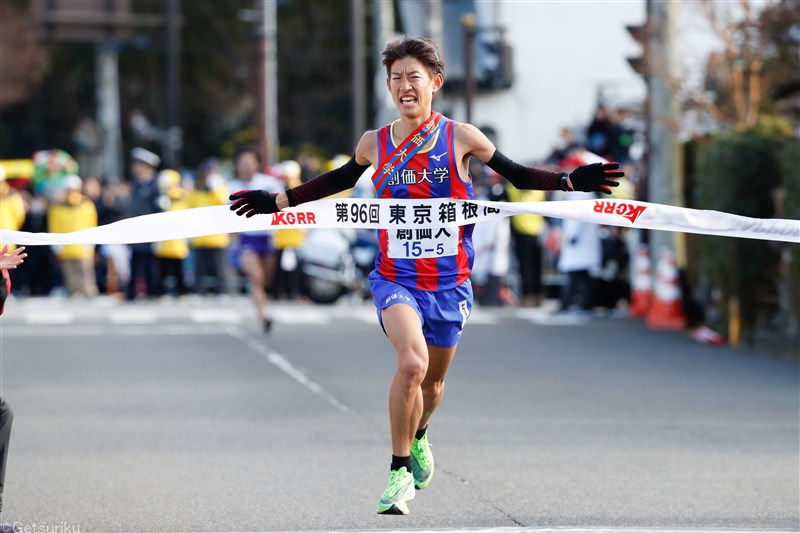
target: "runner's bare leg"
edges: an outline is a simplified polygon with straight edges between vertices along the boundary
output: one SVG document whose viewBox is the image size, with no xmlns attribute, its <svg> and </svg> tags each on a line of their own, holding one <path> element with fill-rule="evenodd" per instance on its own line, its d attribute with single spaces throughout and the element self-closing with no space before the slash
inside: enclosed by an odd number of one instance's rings
<svg viewBox="0 0 800 533">
<path fill-rule="evenodd" d="M 404 304 L 396 304 L 382 310 L 382 320 L 384 329 L 397 354 L 397 367 L 389 390 L 389 406 L 393 456 L 409 456 L 413 438 L 421 417 L 423 408 L 422 383 L 428 368 L 428 351 L 422 331 L 421 322 L 415 310 Z"/>
<path fill-rule="evenodd" d="M 418 423 L 418 427 L 413 428 L 415 432 L 427 426 L 430 417 L 441 402 L 444 392 L 445 384 L 444 380 L 454 357 L 456 351 L 457 345 L 450 347 L 440 347 L 428 345 L 429 362 L 427 372 L 421 386 L 423 401 L 423 408 L 421 417 Z"/>
</svg>

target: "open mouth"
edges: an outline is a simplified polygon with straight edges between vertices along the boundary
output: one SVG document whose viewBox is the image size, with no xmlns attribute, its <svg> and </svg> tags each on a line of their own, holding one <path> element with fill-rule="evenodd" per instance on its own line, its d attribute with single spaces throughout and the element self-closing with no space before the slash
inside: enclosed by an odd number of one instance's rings
<svg viewBox="0 0 800 533">
<path fill-rule="evenodd" d="M 400 102 L 403 104 L 412 104 L 417 103 L 417 98 L 412 96 L 406 96 L 400 98 Z"/>
</svg>

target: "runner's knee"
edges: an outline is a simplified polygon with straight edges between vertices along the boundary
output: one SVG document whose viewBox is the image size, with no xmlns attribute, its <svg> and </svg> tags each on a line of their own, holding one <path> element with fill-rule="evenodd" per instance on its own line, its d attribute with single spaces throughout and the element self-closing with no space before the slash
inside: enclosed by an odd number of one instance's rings
<svg viewBox="0 0 800 533">
<path fill-rule="evenodd" d="M 408 352 L 404 355 L 400 353 L 398 360 L 397 374 L 404 383 L 415 386 L 419 386 L 422 382 L 427 371 L 427 361 L 419 355 L 412 352 Z"/>
<path fill-rule="evenodd" d="M 442 396 L 444 391 L 444 380 L 433 380 L 435 381 L 425 382 L 422 385 L 422 391 L 424 396 L 428 398 L 437 398 Z"/>
</svg>

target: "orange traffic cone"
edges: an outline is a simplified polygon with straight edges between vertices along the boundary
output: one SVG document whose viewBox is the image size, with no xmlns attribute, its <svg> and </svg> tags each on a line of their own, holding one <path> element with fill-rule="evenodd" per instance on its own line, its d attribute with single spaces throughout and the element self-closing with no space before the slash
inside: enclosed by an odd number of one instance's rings
<svg viewBox="0 0 800 533">
<path fill-rule="evenodd" d="M 634 262 L 634 266 L 631 295 L 631 303 L 629 311 L 630 317 L 637 318 L 641 318 L 647 316 L 651 303 L 652 297 L 652 287 L 651 272 L 649 252 L 647 245 L 641 244 L 636 258 Z"/>
<path fill-rule="evenodd" d="M 663 330 L 675 330 L 684 329 L 687 323 L 681 301 L 681 292 L 678 280 L 678 273 L 673 255 L 668 248 L 664 248 L 661 252 L 658 264 L 653 302 L 647 314 L 646 324 L 649 328 Z"/>
</svg>

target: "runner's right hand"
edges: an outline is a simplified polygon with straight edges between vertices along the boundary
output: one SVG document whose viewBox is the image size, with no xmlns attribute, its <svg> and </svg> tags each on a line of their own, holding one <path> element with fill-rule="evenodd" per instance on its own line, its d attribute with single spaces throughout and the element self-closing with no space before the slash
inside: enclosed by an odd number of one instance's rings
<svg viewBox="0 0 800 533">
<path fill-rule="evenodd" d="M 271 193 L 265 190 L 241 190 L 230 195 L 229 199 L 233 201 L 229 209 L 235 211 L 238 216 L 246 215 L 249 218 L 256 214 L 271 214 L 279 211 L 276 200 L 277 194 Z"/>
</svg>

